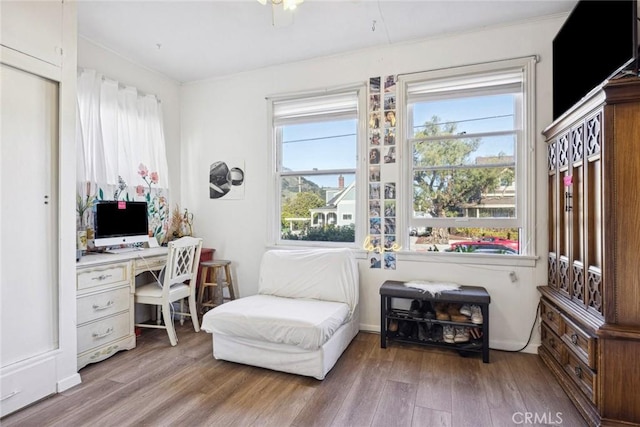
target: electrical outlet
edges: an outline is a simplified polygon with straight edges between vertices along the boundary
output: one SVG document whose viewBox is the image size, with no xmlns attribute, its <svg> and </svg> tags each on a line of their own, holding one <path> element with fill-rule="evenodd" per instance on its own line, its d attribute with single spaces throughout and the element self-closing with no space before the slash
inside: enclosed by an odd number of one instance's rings
<svg viewBox="0 0 640 427">
<path fill-rule="evenodd" d="M 509 279 L 510 277 L 511 282 L 515 282 L 519 279 L 518 278 L 515 271 L 511 271 L 509 274 Z"/>
</svg>

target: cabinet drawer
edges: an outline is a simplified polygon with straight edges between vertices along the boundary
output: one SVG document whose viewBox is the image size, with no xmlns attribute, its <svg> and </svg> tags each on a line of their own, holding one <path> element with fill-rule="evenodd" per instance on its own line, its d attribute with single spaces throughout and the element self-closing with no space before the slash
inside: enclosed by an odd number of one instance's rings
<svg viewBox="0 0 640 427">
<path fill-rule="evenodd" d="M 77 288 L 80 290 L 123 282 L 130 282 L 129 263 L 121 263 L 102 267 L 98 267 L 79 271 L 77 274 Z"/>
<path fill-rule="evenodd" d="M 84 296 L 77 299 L 77 322 L 79 325 L 94 320 L 112 315 L 119 312 L 129 310 L 131 298 L 130 288 L 128 285 L 122 287 L 104 292 L 97 293 Z"/>
<path fill-rule="evenodd" d="M 541 340 L 542 344 L 554 357 L 558 363 L 563 363 L 563 357 L 562 357 L 566 350 L 564 345 L 561 339 L 544 323 L 542 323 L 541 328 Z"/>
<path fill-rule="evenodd" d="M 56 392 L 56 361 L 54 356 L 43 360 L 37 360 L 30 363 L 19 363 L 19 368 L 13 369 L 13 365 L 2 369 L 0 377 L 0 417 L 3 417 L 24 407 L 27 405 Z"/>
<path fill-rule="evenodd" d="M 78 354 L 96 347 L 101 346 L 118 339 L 124 337 L 129 334 L 131 325 L 130 322 L 130 312 L 129 311 L 78 327 Z"/>
<path fill-rule="evenodd" d="M 588 365 L 592 369 L 596 369 L 596 350 L 597 340 L 584 331 L 577 325 L 570 320 L 563 316 L 564 330 L 562 337 L 562 339 L 571 350 L 580 358 L 582 362 Z"/>
<path fill-rule="evenodd" d="M 156 257 L 143 258 L 139 258 L 135 260 L 135 275 L 142 273 L 140 272 L 159 270 L 163 268 L 166 264 L 167 260 L 167 256 L 154 256 Z"/>
<path fill-rule="evenodd" d="M 567 351 L 567 361 L 563 366 L 565 371 L 582 391 L 594 404 L 597 403 L 594 392 L 596 388 L 596 374 L 575 355 L 571 351 Z"/>
<path fill-rule="evenodd" d="M 547 324 L 550 329 L 558 335 L 558 336 L 562 334 L 563 328 L 562 329 L 563 323 L 562 318 L 559 311 L 554 307 L 546 300 L 542 299 L 541 302 L 541 318 L 543 322 Z"/>
</svg>

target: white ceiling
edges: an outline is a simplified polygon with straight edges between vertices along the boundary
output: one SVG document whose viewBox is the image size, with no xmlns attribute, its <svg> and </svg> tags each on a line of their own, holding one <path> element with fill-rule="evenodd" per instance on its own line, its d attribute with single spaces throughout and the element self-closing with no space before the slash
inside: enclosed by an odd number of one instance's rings
<svg viewBox="0 0 640 427">
<path fill-rule="evenodd" d="M 273 12 L 271 6 L 263 6 L 255 0 L 152 1 L 80 0 L 78 4 L 78 22 L 80 35 L 138 64 L 158 72 L 179 82 L 185 82 L 210 78 L 273 65 L 371 47 L 471 30 L 504 23 L 516 22 L 543 16 L 569 12 L 578 0 L 500 0 L 496 1 L 472 0 L 307 0 L 291 13 L 283 13 L 280 7 Z"/>
</svg>

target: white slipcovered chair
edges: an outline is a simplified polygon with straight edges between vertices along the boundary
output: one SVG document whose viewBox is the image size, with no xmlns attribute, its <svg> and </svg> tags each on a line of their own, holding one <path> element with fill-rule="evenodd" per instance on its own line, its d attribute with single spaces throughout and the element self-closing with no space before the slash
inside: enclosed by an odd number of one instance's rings
<svg viewBox="0 0 640 427">
<path fill-rule="evenodd" d="M 142 323 L 135 326 L 149 328 L 166 328 L 172 347 L 178 343 L 173 320 L 173 314 L 191 317 L 194 329 L 197 333 L 200 329 L 195 294 L 196 280 L 202 245 L 202 239 L 186 236 L 169 243 L 167 261 L 163 273 L 157 281 L 140 286 L 135 289 L 134 303 L 155 305 L 162 308 L 163 324 L 156 324 Z M 181 312 L 172 312 L 173 306 L 172 302 L 180 301 Z M 184 298 L 188 299 L 189 313 L 182 312 Z"/>
<path fill-rule="evenodd" d="M 203 316 L 202 329 L 212 334 L 214 358 L 291 373 L 323 379 L 359 331 L 359 278 L 357 264 L 350 249 L 310 249 L 306 250 L 270 250 L 265 253 L 261 262 L 258 287 L 258 294 L 227 302 L 212 309 Z"/>
</svg>

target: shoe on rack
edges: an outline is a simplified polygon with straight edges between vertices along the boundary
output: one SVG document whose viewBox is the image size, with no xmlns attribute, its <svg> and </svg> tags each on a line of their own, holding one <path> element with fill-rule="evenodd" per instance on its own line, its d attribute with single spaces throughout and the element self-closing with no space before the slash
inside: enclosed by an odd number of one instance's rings
<svg viewBox="0 0 640 427">
<path fill-rule="evenodd" d="M 434 324 L 432 326 L 430 340 L 434 342 L 442 342 L 443 340 L 443 326 L 440 324 Z"/>
<path fill-rule="evenodd" d="M 436 319 L 439 320 L 449 321 L 450 317 L 447 311 L 447 304 L 445 303 L 436 303 L 435 305 L 435 309 Z"/>
<path fill-rule="evenodd" d="M 421 309 L 422 317 L 426 319 L 434 319 L 436 318 L 436 314 L 434 309 L 430 301 L 426 300 L 423 300 L 421 304 Z"/>
<path fill-rule="evenodd" d="M 470 334 L 473 339 L 477 340 L 481 338 L 482 336 L 482 330 L 479 328 L 470 328 Z"/>
<path fill-rule="evenodd" d="M 451 325 L 444 325 L 443 328 L 443 338 L 444 342 L 449 343 L 455 343 L 455 328 Z"/>
<path fill-rule="evenodd" d="M 448 308 L 448 313 L 451 320 L 451 321 L 458 322 L 467 322 L 468 318 L 462 314 L 461 315 L 460 309 L 460 305 L 456 304 L 450 304 Z"/>
<path fill-rule="evenodd" d="M 456 327 L 455 329 L 454 342 L 457 343 L 461 343 L 468 342 L 470 337 L 469 328 L 467 327 Z"/>
<path fill-rule="evenodd" d="M 471 309 L 469 304 L 463 304 L 461 308 L 460 309 L 460 313 L 465 316 L 470 317 L 471 317 Z"/>
<path fill-rule="evenodd" d="M 418 326 L 418 339 L 421 341 L 428 341 L 430 337 L 430 324 L 423 323 L 419 323 Z"/>
<path fill-rule="evenodd" d="M 410 337 L 412 331 L 412 327 L 414 323 L 413 321 L 404 321 L 404 320 L 399 322 L 398 331 L 398 335 L 401 337 Z"/>
<path fill-rule="evenodd" d="M 420 301 L 415 299 L 411 301 L 411 303 L 409 311 L 409 315 L 414 318 L 422 318 L 421 305 Z"/>
<path fill-rule="evenodd" d="M 395 319 L 391 319 L 389 320 L 388 329 L 386 329 L 390 332 L 397 332 L 398 330 L 398 321 Z"/>
<path fill-rule="evenodd" d="M 476 305 L 473 305 L 469 308 L 471 308 L 471 322 L 474 324 L 481 325 L 483 322 L 483 317 L 482 312 L 480 306 Z"/>
</svg>

